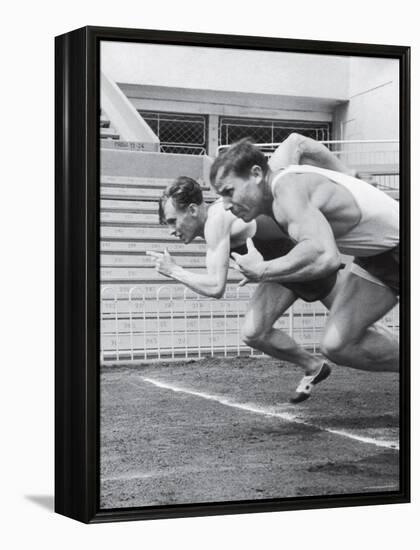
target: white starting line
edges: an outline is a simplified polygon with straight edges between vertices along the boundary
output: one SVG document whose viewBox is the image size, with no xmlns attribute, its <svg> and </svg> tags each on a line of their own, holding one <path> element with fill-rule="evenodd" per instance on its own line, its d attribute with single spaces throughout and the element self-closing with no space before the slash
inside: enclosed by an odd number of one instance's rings
<svg viewBox="0 0 420 550">
<path fill-rule="evenodd" d="M 391 441 L 381 440 L 369 437 L 360 436 L 346 431 L 322 427 L 302 419 L 288 412 L 279 412 L 278 409 L 261 407 L 255 404 L 247 403 L 237 403 L 225 397 L 191 390 L 149 378 L 141 377 L 142 380 L 157 387 L 169 390 L 174 392 L 186 394 L 202 398 L 207 400 L 214 401 L 226 406 L 270 417 L 275 417 L 290 422 L 292 422 L 314 428 L 336 435 L 361 442 L 367 444 L 371 444 L 376 446 L 395 450 L 399 450 L 399 443 L 395 441 Z M 132 383 L 137 386 L 133 381 Z"/>
</svg>

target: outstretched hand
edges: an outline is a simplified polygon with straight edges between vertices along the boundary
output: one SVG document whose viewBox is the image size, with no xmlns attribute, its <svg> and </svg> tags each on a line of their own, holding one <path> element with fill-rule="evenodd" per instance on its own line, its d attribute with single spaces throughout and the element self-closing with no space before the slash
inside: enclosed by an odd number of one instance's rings
<svg viewBox="0 0 420 550">
<path fill-rule="evenodd" d="M 264 271 L 264 260 L 262 255 L 255 247 L 251 238 L 248 238 L 246 242 L 248 251 L 246 255 L 241 255 L 232 251 L 231 255 L 235 262 L 233 268 L 241 272 L 245 277 L 239 282 L 239 286 L 243 286 L 251 282 L 260 281 Z"/>
<path fill-rule="evenodd" d="M 158 272 L 168 277 L 172 277 L 174 268 L 177 266 L 167 249 L 165 249 L 164 253 L 157 252 L 153 251 L 146 251 L 146 254 L 152 257 L 155 261 L 155 267 Z"/>
</svg>

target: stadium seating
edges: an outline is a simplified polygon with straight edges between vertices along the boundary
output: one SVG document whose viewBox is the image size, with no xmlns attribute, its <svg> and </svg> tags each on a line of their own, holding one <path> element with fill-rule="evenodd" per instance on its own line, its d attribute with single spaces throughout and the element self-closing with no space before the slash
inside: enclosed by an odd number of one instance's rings
<svg viewBox="0 0 420 550">
<path fill-rule="evenodd" d="M 245 307 L 239 307 L 237 300 L 220 302 L 219 309 L 215 300 L 197 300 L 197 296 L 172 280 L 161 275 L 155 270 L 152 259 L 146 254 L 147 250 L 163 251 L 167 249 L 179 265 L 197 272 L 205 270 L 205 242 L 199 239 L 187 246 L 169 235 L 168 228 L 159 224 L 158 211 L 158 200 L 166 186 L 178 176 L 188 174 L 202 183 L 205 200 L 211 203 L 215 198 L 206 182 L 211 161 L 206 157 L 194 157 L 190 155 L 171 155 L 132 151 L 122 151 L 101 148 L 101 243 L 101 290 L 102 346 L 104 357 L 118 357 L 144 355 L 146 349 L 148 357 L 185 353 L 185 348 L 197 349 L 198 337 L 202 350 L 232 347 L 230 335 L 238 332 L 238 312 L 243 313 Z M 229 291 L 236 293 L 237 272 L 229 270 Z M 227 317 L 226 323 L 219 319 Z M 184 339 L 189 332 L 191 338 Z"/>
<path fill-rule="evenodd" d="M 149 152 L 133 147 L 119 147 L 120 142 L 106 117 L 101 116 L 102 145 L 101 150 L 100 254 L 101 262 L 101 356 L 104 363 L 116 361 L 198 357 L 205 355 L 234 355 L 256 353 L 242 343 L 240 337 L 241 319 L 252 291 L 252 285 L 239 289 L 236 284 L 239 278 L 238 273 L 231 269 L 225 298 L 220 300 L 199 297 L 182 285 L 157 273 L 146 250 L 163 251 L 167 249 L 178 264 L 196 272 L 204 271 L 206 246 L 203 240 L 198 239 L 187 246 L 169 235 L 168 228 L 159 224 L 158 201 L 165 187 L 179 175 L 190 175 L 202 184 L 205 200 L 209 203 L 216 198 L 208 186 L 208 176 L 211 159 L 207 157 Z M 309 304 L 298 301 L 276 325 L 293 335 L 295 339 L 310 349 L 317 349 L 327 310 L 320 303 Z M 398 313 L 396 309 L 385 318 L 388 325 L 398 327 Z M 111 140 L 117 147 L 106 146 Z"/>
<path fill-rule="evenodd" d="M 100 136 L 101 140 L 105 140 L 110 139 L 115 140 L 119 140 L 120 136 L 111 125 L 110 121 L 106 114 L 102 110 L 100 118 Z"/>
</svg>

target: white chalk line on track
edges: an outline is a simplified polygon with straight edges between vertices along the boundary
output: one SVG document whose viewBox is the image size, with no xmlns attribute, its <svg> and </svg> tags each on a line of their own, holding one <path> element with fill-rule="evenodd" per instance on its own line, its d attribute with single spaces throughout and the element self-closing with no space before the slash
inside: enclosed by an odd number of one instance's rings
<svg viewBox="0 0 420 550">
<path fill-rule="evenodd" d="M 266 416 L 279 418 L 286 421 L 295 423 L 318 429 L 339 436 L 358 441 L 362 443 L 374 445 L 378 447 L 395 450 L 399 450 L 399 443 L 395 441 L 391 441 L 381 440 L 370 437 L 366 437 L 350 433 L 344 430 L 339 430 L 320 426 L 302 419 L 288 412 L 279 412 L 278 410 L 262 407 L 255 404 L 247 403 L 242 404 L 233 401 L 225 397 L 192 390 L 184 388 L 149 378 L 141 377 L 142 380 L 155 386 L 175 392 L 179 393 L 183 393 L 202 398 L 207 400 L 214 401 L 226 406 L 249 412 Z"/>
</svg>

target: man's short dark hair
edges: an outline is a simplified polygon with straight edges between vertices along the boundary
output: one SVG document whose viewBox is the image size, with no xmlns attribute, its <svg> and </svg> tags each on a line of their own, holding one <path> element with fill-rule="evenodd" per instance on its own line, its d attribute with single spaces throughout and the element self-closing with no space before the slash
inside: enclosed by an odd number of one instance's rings
<svg viewBox="0 0 420 550">
<path fill-rule="evenodd" d="M 159 201 L 159 220 L 162 225 L 166 223 L 164 212 L 164 207 L 168 199 L 172 199 L 178 209 L 184 210 L 191 204 L 201 205 L 203 202 L 203 193 L 200 185 L 196 180 L 182 175 L 166 188 Z"/>
<path fill-rule="evenodd" d="M 216 177 L 220 169 L 223 168 L 221 178 L 232 172 L 239 177 L 248 177 L 253 166 L 256 165 L 260 166 L 265 176 L 268 170 L 268 160 L 262 151 L 255 146 L 250 138 L 244 138 L 225 149 L 217 156 L 211 167 L 210 174 L 210 181 L 213 186 L 215 183 Z"/>
</svg>

